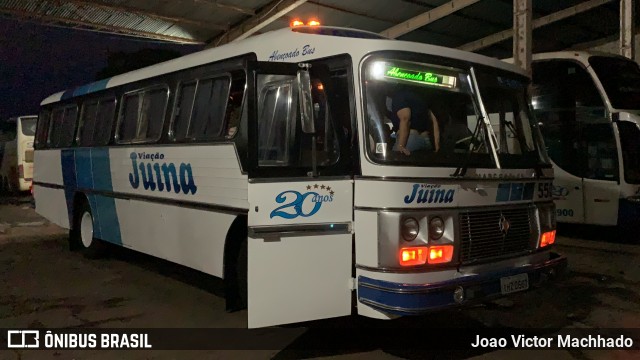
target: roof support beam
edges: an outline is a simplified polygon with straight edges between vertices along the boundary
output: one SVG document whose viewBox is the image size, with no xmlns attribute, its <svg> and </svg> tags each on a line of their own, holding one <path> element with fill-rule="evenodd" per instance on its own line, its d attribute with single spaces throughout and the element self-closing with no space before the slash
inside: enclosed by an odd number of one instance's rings
<svg viewBox="0 0 640 360">
<path fill-rule="evenodd" d="M 213 5 L 219 8 L 226 9 L 241 13 L 247 15 L 251 15 L 251 16 L 255 15 L 255 11 L 253 9 L 245 7 L 223 3 L 218 2 L 220 1 L 214 0 L 194 0 L 195 2 L 199 2 Z"/>
<path fill-rule="evenodd" d="M 614 0 L 590 0 L 571 7 L 539 18 L 532 21 L 532 30 L 549 24 L 578 14 L 584 12 L 613 1 Z M 514 36 L 513 29 L 508 29 L 478 40 L 468 43 L 459 47 L 459 49 L 470 51 L 475 51 L 495 44 L 508 39 Z"/>
<path fill-rule="evenodd" d="M 220 30 L 227 30 L 229 26 L 215 24 L 207 22 L 194 20 L 181 17 L 168 16 L 156 13 L 143 9 L 121 5 L 116 6 L 107 4 L 100 1 L 70 0 L 60 3 L 60 7 L 64 2 L 84 6 L 92 7 L 112 11 L 130 13 L 142 16 L 147 16 L 153 18 L 171 22 L 187 24 L 209 29 Z"/>
<path fill-rule="evenodd" d="M 118 33 L 131 36 L 152 39 L 189 44 L 202 44 L 202 42 L 194 39 L 158 34 L 150 32 L 135 30 L 127 28 L 77 20 L 68 18 L 46 15 L 4 7 L 0 7 L 0 14 L 7 14 L 25 19 L 33 19 L 42 22 L 46 25 L 56 26 L 48 23 L 62 23 L 86 27 L 81 30 L 98 31 L 105 31 L 111 33 Z"/>
<path fill-rule="evenodd" d="M 632 60 L 635 58 L 635 34 L 634 27 L 635 9 L 633 0 L 620 0 L 620 37 L 619 41 L 620 49 L 620 54 Z"/>
<path fill-rule="evenodd" d="M 515 36 L 513 38 L 513 54 L 514 64 L 526 71 L 530 75 L 532 56 L 532 0 L 513 0 L 514 8 L 513 24 Z"/>
<path fill-rule="evenodd" d="M 476 3 L 481 0 L 451 0 L 451 1 L 414 17 L 381 32 L 380 34 L 389 38 L 397 38 L 428 24 L 445 17 L 466 7 Z"/>
<path fill-rule="evenodd" d="M 242 40 L 252 35 L 287 13 L 293 10 L 306 2 L 308 0 L 274 0 L 266 6 L 254 16 L 233 27 L 228 31 L 214 40 L 209 44 L 212 46 L 217 46 L 237 40 Z"/>
</svg>

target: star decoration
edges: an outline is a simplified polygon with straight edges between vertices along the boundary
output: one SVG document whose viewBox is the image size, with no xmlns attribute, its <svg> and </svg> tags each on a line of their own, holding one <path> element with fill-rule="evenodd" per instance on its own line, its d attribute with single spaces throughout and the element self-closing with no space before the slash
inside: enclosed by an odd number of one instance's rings
<svg viewBox="0 0 640 360">
<path fill-rule="evenodd" d="M 325 185 L 321 185 L 321 189 L 325 189 L 327 187 Z"/>
<path fill-rule="evenodd" d="M 318 184 L 314 184 L 314 189 L 318 189 L 319 185 Z"/>
<path fill-rule="evenodd" d="M 326 190 L 329 191 L 331 191 L 331 187 L 329 186 L 327 186 Z"/>
<path fill-rule="evenodd" d="M 311 185 L 309 185 L 306 187 L 308 191 L 309 190 L 311 189 Z"/>
<path fill-rule="evenodd" d="M 330 195 L 334 195 L 334 191 L 330 191 Z"/>
</svg>

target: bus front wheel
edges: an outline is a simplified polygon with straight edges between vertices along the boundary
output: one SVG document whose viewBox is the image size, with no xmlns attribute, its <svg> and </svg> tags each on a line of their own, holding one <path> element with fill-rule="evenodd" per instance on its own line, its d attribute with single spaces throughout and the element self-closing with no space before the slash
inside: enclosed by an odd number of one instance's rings
<svg viewBox="0 0 640 360">
<path fill-rule="evenodd" d="M 98 258 L 105 254 L 105 245 L 98 239 L 94 238 L 94 227 L 91 209 L 87 201 L 82 201 L 78 207 L 78 211 L 74 212 L 74 221 L 70 236 L 70 248 L 73 250 L 77 249 L 81 250 L 84 256 L 88 258 Z"/>
</svg>

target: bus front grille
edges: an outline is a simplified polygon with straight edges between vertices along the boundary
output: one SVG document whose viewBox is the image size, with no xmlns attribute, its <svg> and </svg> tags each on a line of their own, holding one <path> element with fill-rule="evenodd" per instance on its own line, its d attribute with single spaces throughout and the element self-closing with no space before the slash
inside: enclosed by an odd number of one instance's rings
<svg viewBox="0 0 640 360">
<path fill-rule="evenodd" d="M 461 245 L 460 256 L 461 264 L 470 263 L 495 258 L 506 257 L 524 253 L 535 248 L 535 230 L 532 226 L 533 208 L 527 207 L 522 208 L 480 211 L 468 211 L 461 213 L 460 218 Z"/>
</svg>

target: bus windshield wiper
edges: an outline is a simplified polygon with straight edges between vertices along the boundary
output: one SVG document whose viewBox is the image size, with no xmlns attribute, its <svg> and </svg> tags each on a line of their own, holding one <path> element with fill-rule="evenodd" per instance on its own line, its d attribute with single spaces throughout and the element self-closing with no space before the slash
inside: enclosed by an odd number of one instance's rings
<svg viewBox="0 0 640 360">
<path fill-rule="evenodd" d="M 461 166 L 457 168 L 455 172 L 450 176 L 457 177 L 462 177 L 465 175 L 468 168 L 468 164 L 472 155 L 475 150 L 476 152 L 476 145 L 481 142 L 477 140 L 481 131 L 481 124 L 483 123 L 484 119 L 482 115 L 478 116 L 476 126 L 473 133 L 470 138 L 470 146 L 468 146 L 465 154 L 465 158 Z"/>
</svg>

